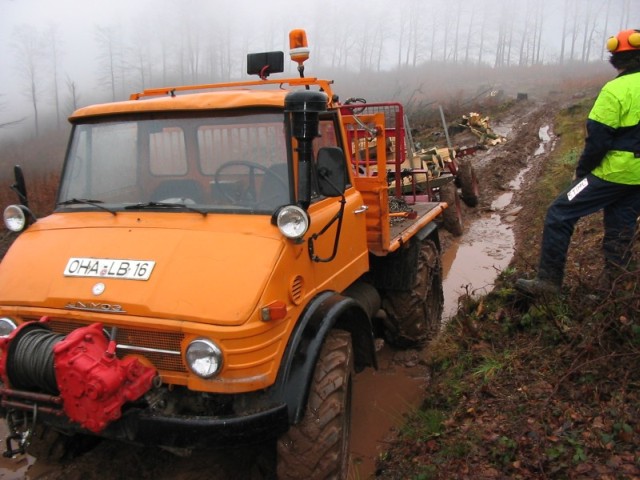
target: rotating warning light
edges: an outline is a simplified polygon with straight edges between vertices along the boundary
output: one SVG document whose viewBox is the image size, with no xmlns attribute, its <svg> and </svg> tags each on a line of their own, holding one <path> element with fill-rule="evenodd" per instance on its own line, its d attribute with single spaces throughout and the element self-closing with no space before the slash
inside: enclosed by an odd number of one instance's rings
<svg viewBox="0 0 640 480">
<path fill-rule="evenodd" d="M 301 29 L 294 29 L 289 33 L 290 51 L 290 55 L 291 59 L 301 65 L 309 58 L 310 51 L 308 47 L 307 39 L 305 30 Z"/>
</svg>

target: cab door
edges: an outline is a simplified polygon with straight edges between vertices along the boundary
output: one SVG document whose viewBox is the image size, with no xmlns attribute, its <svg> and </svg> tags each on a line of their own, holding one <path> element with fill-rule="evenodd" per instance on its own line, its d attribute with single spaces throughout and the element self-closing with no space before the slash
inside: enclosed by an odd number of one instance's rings
<svg viewBox="0 0 640 480">
<path fill-rule="evenodd" d="M 369 267 L 367 239 L 366 208 L 361 193 L 354 187 L 345 159 L 345 175 L 350 179 L 344 194 L 344 205 L 341 221 L 338 217 L 342 206 L 342 197 L 323 197 L 317 192 L 313 193 L 311 203 L 308 210 L 311 220 L 307 237 L 312 244 L 314 284 L 320 291 L 329 290 L 342 291 L 367 271 Z M 320 135 L 314 142 L 315 159 L 321 147 L 345 147 L 340 143 L 339 126 L 336 115 L 321 118 L 319 129 Z"/>
</svg>

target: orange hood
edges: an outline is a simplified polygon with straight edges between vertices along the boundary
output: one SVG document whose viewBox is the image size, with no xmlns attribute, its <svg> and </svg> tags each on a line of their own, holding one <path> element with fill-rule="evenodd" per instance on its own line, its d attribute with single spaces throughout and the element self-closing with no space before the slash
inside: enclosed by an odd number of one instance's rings
<svg viewBox="0 0 640 480">
<path fill-rule="evenodd" d="M 96 303 L 120 306 L 128 315 L 145 316 L 210 323 L 220 325 L 238 325 L 244 323 L 255 310 L 284 245 L 277 230 L 265 216 L 231 216 L 187 214 L 119 213 L 115 216 L 104 213 L 87 213 L 59 214 L 40 220 L 20 235 L 0 264 L 0 305 L 64 308 L 71 303 Z M 70 276 L 64 272 L 72 258 L 127 262 L 131 265 L 137 262 L 155 262 L 147 280 L 103 276 L 95 270 L 87 276 Z M 93 288 L 99 283 L 103 288 Z"/>
</svg>

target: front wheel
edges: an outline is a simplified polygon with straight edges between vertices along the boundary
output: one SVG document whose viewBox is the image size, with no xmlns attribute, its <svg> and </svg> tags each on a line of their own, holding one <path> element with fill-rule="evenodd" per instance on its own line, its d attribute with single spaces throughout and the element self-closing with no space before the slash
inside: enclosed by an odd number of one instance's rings
<svg viewBox="0 0 640 480">
<path fill-rule="evenodd" d="M 348 474 L 349 447 L 351 420 L 352 373 L 353 357 L 351 336 L 348 332 L 340 330 L 332 330 L 328 335 L 321 350 L 315 369 L 305 414 L 301 422 L 293 426 L 277 440 L 277 471 L 279 480 L 310 479 L 322 480 L 327 479 L 346 479 Z"/>
</svg>

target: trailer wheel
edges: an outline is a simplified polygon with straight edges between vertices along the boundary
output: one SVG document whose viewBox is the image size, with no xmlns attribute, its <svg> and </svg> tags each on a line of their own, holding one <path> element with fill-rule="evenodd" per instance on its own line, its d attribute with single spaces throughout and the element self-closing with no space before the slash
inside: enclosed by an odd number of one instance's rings
<svg viewBox="0 0 640 480">
<path fill-rule="evenodd" d="M 333 329 L 326 338 L 316 365 L 305 414 L 301 422 L 293 426 L 277 440 L 277 471 L 279 480 L 296 479 L 347 479 L 349 467 L 349 447 L 351 423 L 351 409 L 353 354 L 351 336 L 348 332 Z"/>
<path fill-rule="evenodd" d="M 418 255 L 417 268 L 413 286 L 406 290 L 387 290 L 384 295 L 383 302 L 383 308 L 387 314 L 384 323 L 387 340 L 393 345 L 400 348 L 410 348 L 424 345 L 434 337 L 440 329 L 444 300 L 442 284 L 442 265 L 439 249 L 434 241 L 430 239 L 426 239 L 421 243 Z"/>
<path fill-rule="evenodd" d="M 440 186 L 440 201 L 446 202 L 449 206 L 442 212 L 443 224 L 445 229 L 455 236 L 459 236 L 463 234 L 464 228 L 464 223 L 462 215 L 462 207 L 459 194 L 458 196 L 457 188 L 454 182 L 450 182 Z"/>
<path fill-rule="evenodd" d="M 458 163 L 458 175 L 457 179 L 462 195 L 462 199 L 467 206 L 474 207 L 478 205 L 480 193 L 479 190 L 479 182 L 474 168 L 469 160 L 463 160 Z"/>
</svg>

